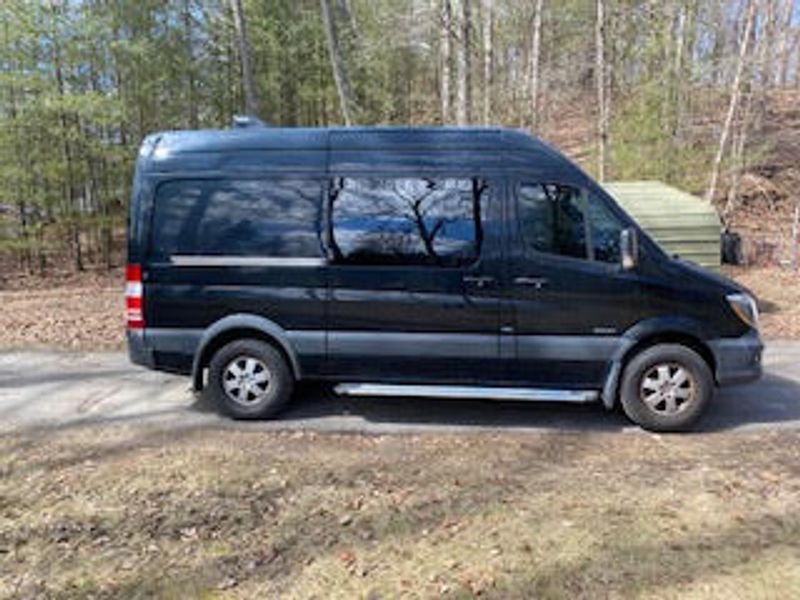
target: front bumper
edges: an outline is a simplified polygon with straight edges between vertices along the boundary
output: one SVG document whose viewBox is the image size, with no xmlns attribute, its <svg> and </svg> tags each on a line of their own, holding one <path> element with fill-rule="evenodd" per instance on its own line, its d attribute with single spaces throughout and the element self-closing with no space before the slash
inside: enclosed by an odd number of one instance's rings
<svg viewBox="0 0 800 600">
<path fill-rule="evenodd" d="M 762 354 L 764 346 L 757 331 L 754 330 L 738 338 L 725 338 L 712 341 L 709 345 L 714 357 L 716 368 L 716 380 L 719 385 L 726 385 L 751 382 L 762 376 Z"/>
</svg>

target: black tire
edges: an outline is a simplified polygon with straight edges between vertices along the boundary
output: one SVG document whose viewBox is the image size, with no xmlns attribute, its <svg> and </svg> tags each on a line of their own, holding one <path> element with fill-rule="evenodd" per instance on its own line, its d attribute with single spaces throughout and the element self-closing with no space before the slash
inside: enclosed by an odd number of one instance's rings
<svg viewBox="0 0 800 600">
<path fill-rule="evenodd" d="M 272 417 L 281 411 L 290 400 L 294 386 L 294 379 L 291 371 L 281 352 L 271 345 L 262 341 L 253 339 L 242 339 L 226 344 L 213 355 L 209 365 L 208 384 L 206 390 L 212 400 L 222 412 L 236 419 L 262 419 Z M 246 379 L 245 372 L 249 369 L 252 373 L 247 381 L 234 374 L 234 368 Z M 229 382 L 227 391 L 225 381 Z M 241 381 L 240 388 L 235 386 Z"/>
<path fill-rule="evenodd" d="M 660 432 L 673 432 L 689 430 L 695 425 L 713 396 L 714 384 L 712 373 L 706 361 L 692 349 L 678 344 L 660 344 L 648 348 L 635 355 L 625 367 L 620 387 L 620 399 L 623 410 L 628 418 L 645 429 Z M 687 383 L 683 382 L 685 376 Z"/>
</svg>

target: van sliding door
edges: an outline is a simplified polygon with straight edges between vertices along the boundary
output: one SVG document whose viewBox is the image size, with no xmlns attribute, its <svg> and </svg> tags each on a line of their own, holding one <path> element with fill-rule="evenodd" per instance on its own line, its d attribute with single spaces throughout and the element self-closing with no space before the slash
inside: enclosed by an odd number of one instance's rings
<svg viewBox="0 0 800 600">
<path fill-rule="evenodd" d="M 327 243 L 329 252 L 328 355 L 328 374 L 342 381 L 453 383 L 478 383 L 500 378 L 498 339 L 499 301 L 499 265 L 494 212 L 498 210 L 494 185 L 490 180 L 466 176 L 410 177 L 406 175 L 368 176 L 341 174 L 330 180 Z"/>
</svg>

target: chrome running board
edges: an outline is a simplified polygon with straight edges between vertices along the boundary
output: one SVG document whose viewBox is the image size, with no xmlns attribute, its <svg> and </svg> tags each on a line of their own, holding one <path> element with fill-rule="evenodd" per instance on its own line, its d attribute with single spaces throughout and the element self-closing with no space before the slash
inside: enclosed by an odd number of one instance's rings
<svg viewBox="0 0 800 600">
<path fill-rule="evenodd" d="M 501 387 L 448 386 L 438 385 L 412 385 L 390 384 L 354 383 L 341 383 L 334 387 L 334 392 L 341 395 L 360 396 L 380 396 L 441 398 L 464 399 L 487 399 L 544 402 L 561 402 L 586 403 L 598 400 L 599 396 L 599 391 L 546 389 Z"/>
</svg>

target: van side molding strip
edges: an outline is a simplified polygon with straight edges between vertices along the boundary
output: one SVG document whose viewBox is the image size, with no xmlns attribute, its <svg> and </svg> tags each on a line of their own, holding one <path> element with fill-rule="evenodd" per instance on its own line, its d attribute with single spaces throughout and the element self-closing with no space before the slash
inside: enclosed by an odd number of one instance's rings
<svg viewBox="0 0 800 600">
<path fill-rule="evenodd" d="M 325 258 L 292 257 L 244 256 L 226 255 L 172 255 L 169 261 L 174 265 L 179 266 L 202 267 L 320 267 L 327 264 Z"/>
<path fill-rule="evenodd" d="M 382 384 L 366 383 L 342 383 L 335 386 L 334 390 L 337 394 L 355 396 L 381 396 L 443 398 L 472 399 L 487 399 L 544 402 L 561 402 L 584 403 L 596 401 L 599 397 L 599 392 L 592 390 L 568 390 L 503 387 L 424 385 Z"/>
</svg>

